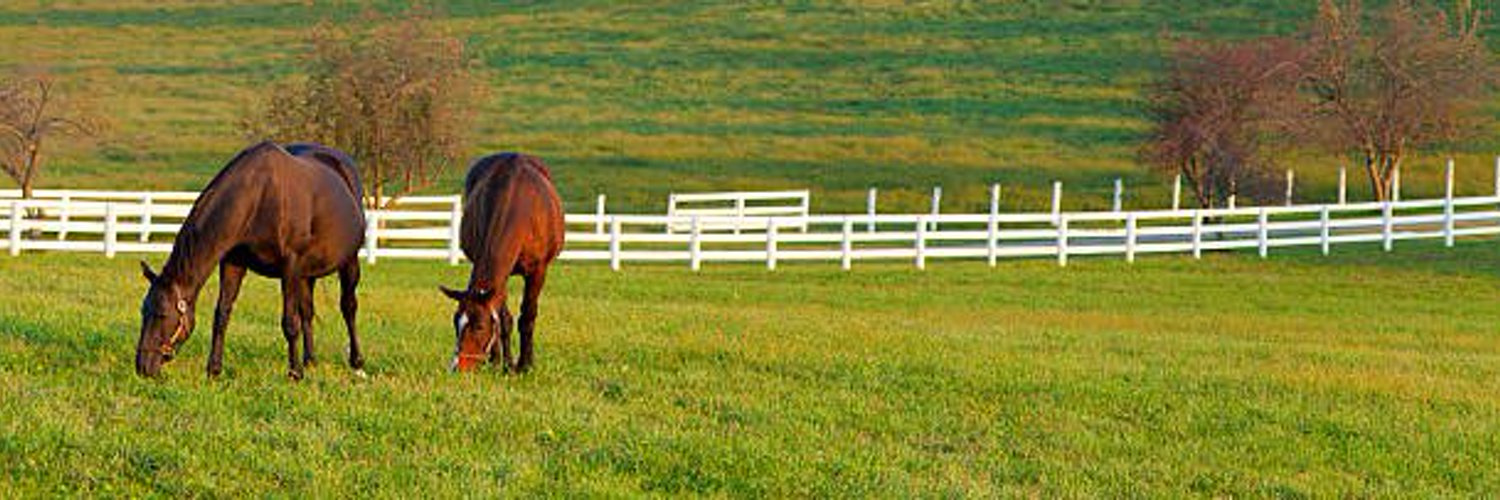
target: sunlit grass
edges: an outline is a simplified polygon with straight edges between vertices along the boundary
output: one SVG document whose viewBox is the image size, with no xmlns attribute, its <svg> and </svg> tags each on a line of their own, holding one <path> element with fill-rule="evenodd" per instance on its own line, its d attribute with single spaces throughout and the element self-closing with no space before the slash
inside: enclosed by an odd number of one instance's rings
<svg viewBox="0 0 1500 500">
<path fill-rule="evenodd" d="M 1292 495 L 1466 494 L 1494 490 L 1500 468 L 1500 340 L 1494 241 L 1463 241 L 1457 249 L 1402 243 L 1392 255 L 1367 247 L 1339 247 L 1330 259 L 1304 251 L 1274 252 L 1269 262 L 1247 256 L 1149 257 L 1131 267 L 1116 259 L 1076 259 L 1064 270 L 1045 260 L 1007 261 L 995 270 L 973 262 L 933 261 L 925 273 L 900 263 L 860 264 L 847 274 L 828 264 L 787 265 L 772 274 L 755 265 L 711 265 L 697 275 L 677 266 L 630 266 L 620 274 L 595 265 L 563 264 L 554 271 L 543 307 L 538 371 L 522 378 L 487 372 L 453 377 L 442 370 L 452 347 L 451 306 L 435 286 L 462 284 L 466 269 L 432 262 L 385 261 L 366 270 L 361 319 L 371 379 L 359 380 L 338 363 L 344 342 L 331 286 L 320 287 L 317 329 L 322 361 L 300 385 L 285 381 L 276 284 L 256 277 L 248 282 L 229 335 L 226 376 L 213 382 L 202 376 L 210 309 L 199 310 L 201 327 L 160 382 L 137 380 L 131 367 L 141 281 L 131 258 L 34 254 L 0 261 L 0 283 L 13 292 L 0 302 L 0 398 L 0 456 L 0 489 L 23 494 L 93 493 L 250 494 L 272 488 L 303 495 L 405 490 L 434 496 L 482 491 L 614 494 L 638 492 L 772 496 L 925 493 L 1071 495 L 1123 494 Z"/>
</svg>

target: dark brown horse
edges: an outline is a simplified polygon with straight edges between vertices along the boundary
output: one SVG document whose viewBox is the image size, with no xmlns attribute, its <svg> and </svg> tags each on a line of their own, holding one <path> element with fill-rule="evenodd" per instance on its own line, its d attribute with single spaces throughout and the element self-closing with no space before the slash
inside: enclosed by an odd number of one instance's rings
<svg viewBox="0 0 1500 500">
<path fill-rule="evenodd" d="M 459 303 L 453 319 L 456 330 L 456 348 L 451 370 L 466 370 L 483 361 L 495 361 L 497 341 L 504 368 L 522 372 L 528 370 L 534 361 L 533 339 L 539 299 L 545 282 L 547 267 L 562 251 L 565 228 L 561 202 L 552 183 L 548 168 L 536 157 L 511 152 L 478 159 L 470 168 L 465 183 L 466 204 L 461 225 L 461 247 L 473 266 L 467 289 L 463 291 L 442 288 L 443 292 Z M 512 364 L 510 346 L 511 314 L 506 304 L 508 277 L 522 275 L 525 285 L 519 321 L 519 360 Z"/>
<path fill-rule="evenodd" d="M 357 302 L 355 293 L 360 277 L 358 251 L 363 241 L 365 227 L 361 187 L 353 160 L 340 151 L 319 145 L 297 143 L 284 148 L 266 141 L 243 151 L 228 163 L 202 191 L 176 237 L 174 247 L 159 275 L 142 261 L 142 272 L 151 285 L 142 304 L 142 326 L 136 354 L 136 370 L 142 376 L 154 376 L 193 331 L 195 307 L 199 292 L 217 265 L 220 272 L 220 288 L 207 371 L 212 378 L 222 371 L 224 334 L 246 269 L 282 281 L 283 308 L 282 327 L 288 346 L 289 376 L 295 380 L 302 377 L 303 365 L 314 360 L 312 330 L 314 281 L 337 271 L 342 287 L 341 308 L 349 336 L 349 365 L 357 370 L 364 364 L 355 329 Z M 297 339 L 303 340 L 304 357 L 297 356 Z"/>
</svg>

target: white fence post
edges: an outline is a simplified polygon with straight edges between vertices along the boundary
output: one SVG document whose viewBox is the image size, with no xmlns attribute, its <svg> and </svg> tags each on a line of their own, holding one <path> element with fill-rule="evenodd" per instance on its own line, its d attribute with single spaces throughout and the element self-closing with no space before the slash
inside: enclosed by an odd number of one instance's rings
<svg viewBox="0 0 1500 500">
<path fill-rule="evenodd" d="M 1068 258 L 1068 237 L 1069 219 L 1065 216 L 1061 216 L 1056 229 L 1057 235 L 1057 240 L 1056 244 L 1058 264 L 1061 267 L 1066 267 Z"/>
<path fill-rule="evenodd" d="M 851 269 L 852 261 L 852 242 L 853 222 L 851 218 L 847 216 L 843 218 L 842 231 L 841 256 L 841 269 L 847 271 Z"/>
<path fill-rule="evenodd" d="M 142 214 L 140 218 L 140 228 L 139 241 L 143 243 L 148 242 L 150 237 L 151 232 L 153 201 L 153 197 L 149 194 L 142 196 Z"/>
<path fill-rule="evenodd" d="M 1260 207 L 1258 213 L 1258 250 L 1259 256 L 1263 259 L 1268 256 L 1269 241 L 1268 226 L 1268 213 L 1266 207 Z"/>
<path fill-rule="evenodd" d="M 613 271 L 619 271 L 621 267 L 621 222 L 617 215 L 610 217 L 610 237 L 609 244 L 610 266 Z"/>
<path fill-rule="evenodd" d="M 1125 229 L 1126 235 L 1126 259 L 1128 263 L 1132 263 L 1136 260 L 1137 244 L 1137 214 L 1133 212 L 1126 214 L 1126 225 Z"/>
<path fill-rule="evenodd" d="M 915 266 L 920 270 L 925 270 L 926 264 L 926 242 L 928 222 L 925 217 L 919 216 L 917 221 L 915 245 Z"/>
<path fill-rule="evenodd" d="M 605 230 L 605 226 L 606 206 L 607 198 L 605 194 L 598 194 L 596 201 L 596 213 L 595 230 L 596 234 L 603 234 Z"/>
<path fill-rule="evenodd" d="M 1174 179 L 1172 189 L 1172 209 L 1174 212 L 1180 210 L 1181 204 L 1181 199 L 1182 183 L 1181 181 L 1182 175 L 1179 173 L 1174 176 Z"/>
<path fill-rule="evenodd" d="M 1292 206 L 1294 197 L 1294 182 L 1295 178 L 1294 171 L 1289 168 L 1286 172 L 1286 181 L 1285 204 L 1287 206 Z"/>
<path fill-rule="evenodd" d="M 9 255 L 16 256 L 20 254 L 21 237 L 23 217 L 23 207 L 21 201 L 12 201 L 10 205 L 11 213 L 10 212 L 9 244 Z"/>
<path fill-rule="evenodd" d="M 998 252 L 998 230 L 999 206 L 998 202 L 1000 191 L 1000 186 L 998 183 L 991 186 L 991 197 L 990 212 L 987 227 L 987 256 L 988 264 L 992 267 L 997 266 Z"/>
<path fill-rule="evenodd" d="M 675 193 L 669 195 L 669 203 L 667 217 L 668 218 L 665 230 L 666 234 L 673 234 L 676 219 L 675 215 L 677 202 Z"/>
<path fill-rule="evenodd" d="M 867 197 L 867 213 L 868 217 L 867 222 L 867 231 L 872 233 L 876 231 L 877 197 L 877 188 L 871 187 L 868 192 Z"/>
<path fill-rule="evenodd" d="M 801 198 L 801 218 L 799 231 L 804 234 L 808 232 L 809 227 L 808 216 L 810 212 L 810 194 L 805 192 L 804 192 Z"/>
<path fill-rule="evenodd" d="M 1338 205 L 1347 205 L 1347 168 L 1344 166 L 1340 166 L 1339 170 L 1338 191 Z"/>
<path fill-rule="evenodd" d="M 934 186 L 931 203 L 931 214 L 933 217 L 931 229 L 934 231 L 938 230 L 938 217 L 940 214 L 940 210 L 942 194 L 942 190 L 941 186 Z"/>
<path fill-rule="evenodd" d="M 689 246 L 690 258 L 690 269 L 696 272 L 701 269 L 701 233 L 700 216 L 694 215 L 691 220 L 691 230 Z"/>
<path fill-rule="evenodd" d="M 449 228 L 448 251 L 448 263 L 451 265 L 456 265 L 460 262 L 461 246 L 461 223 L 463 214 L 461 198 L 456 198 L 451 202 L 450 213 Z"/>
<path fill-rule="evenodd" d="M 992 183 L 990 191 L 990 214 L 998 214 L 999 210 L 999 204 L 1001 192 L 1001 187 L 1000 183 Z"/>
<path fill-rule="evenodd" d="M 106 258 L 114 258 L 116 251 L 118 218 L 115 203 L 107 202 L 105 208 L 106 212 L 105 217 L 105 233 L 103 242 Z"/>
<path fill-rule="evenodd" d="M 1060 223 L 1061 217 L 1062 181 L 1054 181 L 1053 185 L 1052 204 L 1051 206 L 1053 219 L 1053 224 L 1056 225 Z"/>
<path fill-rule="evenodd" d="M 1323 255 L 1329 255 L 1331 246 L 1330 233 L 1331 224 L 1330 217 L 1330 208 L 1325 204 L 1320 211 L 1320 242 L 1321 250 Z"/>
<path fill-rule="evenodd" d="M 365 241 L 367 254 L 366 259 L 368 263 L 373 264 L 377 262 L 378 234 L 380 212 L 376 211 L 371 211 L 367 213 L 367 224 Z"/>
<path fill-rule="evenodd" d="M 1382 238 L 1384 251 L 1389 252 L 1393 249 L 1393 225 L 1392 202 L 1388 200 L 1382 204 Z"/>
<path fill-rule="evenodd" d="M 1229 210 L 1233 210 L 1237 209 L 1237 193 L 1230 193 L 1227 198 L 1227 207 Z"/>
<path fill-rule="evenodd" d="M 741 234 L 745 215 L 746 201 L 743 197 L 735 199 L 735 222 L 733 232 L 735 234 Z"/>
<path fill-rule="evenodd" d="M 66 239 L 68 235 L 71 212 L 71 196 L 65 195 L 61 197 L 61 206 L 59 218 L 60 224 L 58 235 L 58 240 L 61 241 Z"/>
<path fill-rule="evenodd" d="M 775 217 L 767 219 L 766 240 L 766 261 L 767 269 L 774 271 L 777 265 L 777 237 L 778 229 Z"/>
<path fill-rule="evenodd" d="M 1455 165 L 1454 160 L 1450 158 L 1447 163 L 1445 178 L 1444 221 L 1443 229 L 1445 246 L 1449 247 L 1453 247 L 1455 242 L 1454 231 L 1454 183 Z"/>
<path fill-rule="evenodd" d="M 1117 213 L 1122 210 L 1123 182 L 1121 178 L 1116 178 L 1114 182 L 1113 200 L 1112 207 L 1112 211 Z"/>
<path fill-rule="evenodd" d="M 1203 219 L 1200 209 L 1194 209 L 1192 215 L 1191 238 L 1191 247 L 1194 259 L 1201 259 L 1202 253 L 1202 223 Z"/>
</svg>

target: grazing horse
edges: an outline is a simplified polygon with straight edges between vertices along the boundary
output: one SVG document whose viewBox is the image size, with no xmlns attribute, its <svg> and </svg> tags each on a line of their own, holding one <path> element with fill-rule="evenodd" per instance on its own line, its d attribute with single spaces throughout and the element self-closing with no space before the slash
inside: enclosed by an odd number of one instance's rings
<svg viewBox="0 0 1500 500">
<path fill-rule="evenodd" d="M 193 331 L 196 299 L 216 264 L 220 273 L 220 288 L 206 373 L 211 377 L 221 374 L 225 331 L 246 270 L 281 280 L 283 300 L 282 330 L 288 345 L 289 376 L 294 380 L 301 379 L 304 363 L 313 363 L 313 287 L 316 279 L 338 272 L 342 287 L 341 307 L 349 338 L 349 365 L 358 371 L 364 366 L 355 326 L 357 307 L 356 290 L 360 277 L 358 252 L 363 243 L 365 224 L 362 189 L 354 162 L 341 151 L 316 144 L 294 144 L 284 147 L 266 141 L 239 152 L 202 191 L 178 233 L 171 253 L 159 274 L 141 261 L 142 273 L 151 285 L 142 303 L 142 325 L 136 353 L 136 373 L 153 378 Z M 299 335 L 303 341 L 304 357 L 296 355 Z"/>
<path fill-rule="evenodd" d="M 450 370 L 466 370 L 483 361 L 494 361 L 497 341 L 504 369 L 526 372 L 534 362 L 533 338 L 539 300 L 544 284 L 548 265 L 559 255 L 563 247 L 565 230 L 561 202 L 551 181 L 550 172 L 540 159 L 524 154 L 504 153 L 478 159 L 470 168 L 465 181 L 465 207 L 461 225 L 461 247 L 473 265 L 467 289 L 462 291 L 441 288 L 444 293 L 458 303 L 453 319 L 456 332 L 456 347 Z M 525 285 L 519 321 L 519 360 L 512 364 L 510 346 L 511 314 L 506 304 L 508 277 L 522 275 Z"/>
</svg>

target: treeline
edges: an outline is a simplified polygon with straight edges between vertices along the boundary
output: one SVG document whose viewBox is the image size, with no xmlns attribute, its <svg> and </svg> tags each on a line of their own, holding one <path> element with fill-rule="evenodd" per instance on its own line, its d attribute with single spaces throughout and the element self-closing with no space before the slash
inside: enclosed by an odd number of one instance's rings
<svg viewBox="0 0 1500 500">
<path fill-rule="evenodd" d="M 1459 1 L 1449 10 L 1411 0 L 1397 0 L 1368 11 L 1359 0 L 1321 0 L 1316 20 L 1296 35 L 1234 41 L 1176 40 L 1168 55 L 1167 69 L 1147 95 L 1154 130 L 1142 151 L 1143 160 L 1169 174 L 1180 174 L 1189 183 L 1200 207 L 1223 206 L 1232 195 L 1267 201 L 1275 195 L 1277 160 L 1290 151 L 1319 151 L 1357 158 L 1378 200 L 1387 200 L 1403 163 L 1414 151 L 1449 144 L 1477 133 L 1485 121 L 1484 106 L 1491 103 L 1497 83 L 1493 59 L 1480 34 L 1485 13 L 1467 0 Z"/>
</svg>

